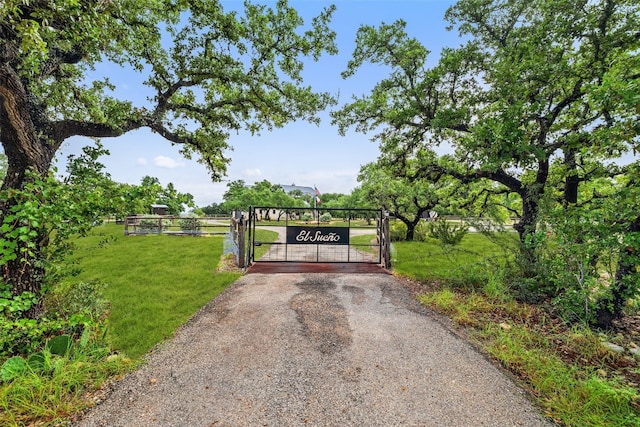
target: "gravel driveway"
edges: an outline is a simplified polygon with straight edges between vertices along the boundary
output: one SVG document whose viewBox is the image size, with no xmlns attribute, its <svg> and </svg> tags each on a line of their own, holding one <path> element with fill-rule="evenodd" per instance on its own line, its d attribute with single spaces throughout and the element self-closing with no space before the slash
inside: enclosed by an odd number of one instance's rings
<svg viewBox="0 0 640 427">
<path fill-rule="evenodd" d="M 247 274 L 205 307 L 169 341 L 150 355 L 146 365 L 117 384 L 112 394 L 102 403 L 86 414 L 79 426 L 380 426 L 549 426 L 519 388 L 469 345 L 448 331 L 424 308 L 419 305 L 393 276 L 381 274 Z"/>
</svg>

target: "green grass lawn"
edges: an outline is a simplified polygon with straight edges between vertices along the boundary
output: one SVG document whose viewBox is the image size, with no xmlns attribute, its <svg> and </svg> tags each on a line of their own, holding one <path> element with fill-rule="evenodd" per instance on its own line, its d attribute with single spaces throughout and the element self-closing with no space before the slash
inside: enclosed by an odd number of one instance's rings
<svg viewBox="0 0 640 427">
<path fill-rule="evenodd" d="M 76 282 L 98 279 L 106 284 L 105 297 L 110 301 L 110 313 L 108 319 L 108 339 L 114 348 L 133 358 L 142 356 L 157 343 L 172 335 L 175 330 L 203 306 L 239 277 L 239 273 L 221 273 L 215 271 L 223 251 L 223 236 L 205 237 L 175 236 L 166 235 L 124 236 L 122 226 L 108 224 L 97 228 L 88 236 L 78 239 L 76 243 L 75 258 L 83 272 L 72 280 Z"/>
<path fill-rule="evenodd" d="M 439 280 L 456 281 L 460 279 L 468 280 L 475 275 L 486 278 L 486 270 L 496 265 L 503 265 L 506 259 L 511 256 L 513 247 L 517 244 L 517 236 L 513 233 L 505 233 L 490 239 L 480 233 L 470 233 L 465 236 L 460 244 L 455 246 L 441 244 L 438 240 L 429 238 L 426 242 L 394 242 L 392 249 L 392 264 L 395 272 L 420 281 Z"/>
<path fill-rule="evenodd" d="M 376 242 L 376 234 L 375 233 L 371 234 L 351 236 L 349 240 L 351 245 L 355 245 L 356 249 L 360 251 L 372 253 L 376 253 L 378 251 L 379 247 Z"/>
</svg>

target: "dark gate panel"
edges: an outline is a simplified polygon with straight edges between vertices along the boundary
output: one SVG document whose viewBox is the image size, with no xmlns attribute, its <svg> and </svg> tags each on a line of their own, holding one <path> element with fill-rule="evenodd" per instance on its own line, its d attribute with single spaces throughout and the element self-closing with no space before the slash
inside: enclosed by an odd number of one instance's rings
<svg viewBox="0 0 640 427">
<path fill-rule="evenodd" d="M 249 257 L 249 263 L 268 262 L 355 263 L 364 263 L 381 264 L 383 260 L 383 214 L 382 210 L 360 209 L 325 209 L 268 207 L 251 207 L 249 214 Z M 274 242 L 262 241 L 256 233 L 260 229 L 278 232 L 278 239 Z"/>
</svg>

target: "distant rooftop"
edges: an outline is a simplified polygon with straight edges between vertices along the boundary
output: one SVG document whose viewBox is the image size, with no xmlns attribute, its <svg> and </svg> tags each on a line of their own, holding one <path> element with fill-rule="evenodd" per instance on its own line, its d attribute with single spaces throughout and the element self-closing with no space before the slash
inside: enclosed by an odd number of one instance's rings
<svg viewBox="0 0 640 427">
<path fill-rule="evenodd" d="M 303 194 L 312 195 L 312 196 L 316 194 L 314 187 L 303 186 L 289 185 L 280 185 L 287 194 L 288 194 L 294 191 L 298 190 Z"/>
</svg>

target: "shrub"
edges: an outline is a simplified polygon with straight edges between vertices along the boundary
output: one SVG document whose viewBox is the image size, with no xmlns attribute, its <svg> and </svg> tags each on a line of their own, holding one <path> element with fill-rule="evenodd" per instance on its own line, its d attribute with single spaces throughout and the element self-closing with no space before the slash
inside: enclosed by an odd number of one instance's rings
<svg viewBox="0 0 640 427">
<path fill-rule="evenodd" d="M 320 222 L 328 223 L 329 222 L 332 220 L 332 217 L 330 213 L 329 212 L 325 212 L 327 213 L 322 214 L 319 219 Z"/>
<path fill-rule="evenodd" d="M 302 215 L 301 218 L 302 221 L 307 222 L 312 221 L 313 219 L 312 215 L 310 213 L 306 213 Z"/>
<path fill-rule="evenodd" d="M 62 323 L 45 318 L 35 319 L 28 318 L 23 315 L 38 303 L 36 295 L 30 292 L 25 292 L 19 295 L 12 295 L 8 286 L 0 284 L 0 360 L 16 354 L 27 354 L 42 346 L 46 338 L 58 332 Z"/>
<path fill-rule="evenodd" d="M 98 325 L 104 317 L 108 307 L 108 302 L 102 297 L 103 283 L 96 281 L 90 282 L 81 282 L 73 286 L 59 287 L 54 287 L 45 299 L 45 312 L 40 318 L 34 319 L 25 317 L 24 313 L 31 309 L 38 301 L 34 294 L 27 292 L 17 296 L 12 296 L 8 287 L 4 286 L 0 288 L 0 359 L 22 354 L 30 354 L 41 348 L 46 341 L 62 333 L 79 337 L 88 328 Z"/>
<path fill-rule="evenodd" d="M 45 305 L 49 314 L 68 319 L 81 317 L 85 317 L 91 322 L 97 322 L 103 319 L 109 308 L 109 303 L 104 297 L 103 292 L 107 285 L 99 280 L 93 280 L 89 281 L 84 281 L 71 285 L 68 284 L 55 286 L 46 298 Z"/>
<path fill-rule="evenodd" d="M 195 218 L 183 218 L 179 220 L 179 226 L 182 231 L 188 231 L 199 232 L 202 227 L 202 223 L 199 219 L 194 217 Z"/>
<path fill-rule="evenodd" d="M 428 223 L 429 235 L 432 237 L 437 239 L 444 244 L 453 245 L 458 245 L 468 232 L 468 226 L 461 222 L 458 226 L 443 219 L 439 219 Z"/>
<path fill-rule="evenodd" d="M 162 219 L 162 217 L 158 215 L 153 216 L 149 216 L 141 219 L 138 225 L 139 229 L 150 232 L 154 232 L 158 233 L 162 231 L 163 229 L 167 229 L 171 225 L 171 221 L 166 219 Z"/>
<path fill-rule="evenodd" d="M 429 227 L 430 222 L 425 221 L 420 221 L 416 226 L 414 232 L 414 241 L 419 241 L 424 242 L 429 241 L 427 240 L 431 238 Z"/>
<path fill-rule="evenodd" d="M 389 225 L 390 239 L 392 241 L 402 241 L 406 240 L 407 226 L 403 222 L 395 220 L 397 221 L 390 221 Z"/>
</svg>

